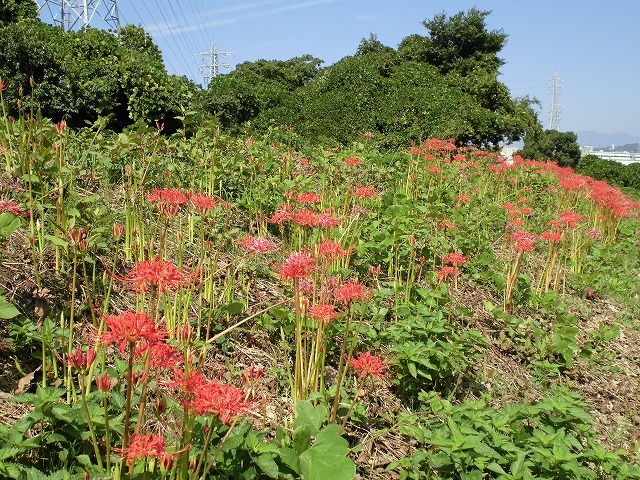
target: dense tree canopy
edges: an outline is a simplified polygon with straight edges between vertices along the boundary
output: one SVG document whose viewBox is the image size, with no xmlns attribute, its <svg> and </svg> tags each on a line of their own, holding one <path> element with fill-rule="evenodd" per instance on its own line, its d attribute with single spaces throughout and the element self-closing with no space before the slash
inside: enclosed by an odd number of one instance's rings
<svg viewBox="0 0 640 480">
<path fill-rule="evenodd" d="M 504 62 L 497 56 L 508 38 L 501 30 L 487 31 L 485 20 L 489 12 L 473 9 L 448 17 L 444 13 L 423 22 L 427 35 L 412 35 L 403 39 L 397 49 L 382 44 L 373 33 L 362 40 L 354 54 L 322 69 L 322 60 L 307 54 L 287 60 L 262 60 L 242 63 L 231 73 L 214 78 L 205 91 L 186 78 L 167 75 L 160 51 L 146 32 L 139 27 L 127 26 L 115 33 L 88 28 L 77 32 L 67 32 L 36 20 L 31 0 L 5 0 L 0 11 L 4 23 L 0 23 L 0 78 L 8 79 L 9 89 L 5 95 L 15 115 L 20 86 L 23 92 L 23 105 L 31 99 L 47 117 L 57 120 L 65 118 L 71 126 L 81 126 L 107 116 L 110 128 L 119 129 L 135 121 L 166 123 L 170 131 L 176 128 L 176 119 L 190 111 L 197 122 L 211 115 L 219 116 L 222 127 L 235 131 L 246 130 L 257 132 L 290 124 L 304 140 L 313 143 L 351 143 L 367 131 L 379 134 L 382 146 L 403 146 L 427 136 L 453 137 L 464 143 L 488 147 L 522 138 L 524 132 L 540 130 L 528 99 L 512 99 L 506 86 L 498 81 L 499 68 Z"/>
<path fill-rule="evenodd" d="M 579 162 L 581 155 L 580 148 L 577 142 L 577 137 L 575 133 L 571 132 L 560 132 L 556 130 L 543 130 L 538 131 L 534 131 L 526 135 L 524 139 L 524 146 L 520 153 L 523 157 L 542 160 L 551 159 L 557 161 L 560 166 L 570 166 L 575 167 Z"/>
<path fill-rule="evenodd" d="M 6 78 L 9 85 L 6 97 L 15 114 L 20 87 L 23 93 L 23 105 L 31 100 L 44 115 L 56 121 L 65 118 L 71 126 L 82 126 L 102 116 L 110 118 L 110 126 L 117 129 L 138 120 L 168 122 L 189 106 L 190 98 L 196 90 L 196 86 L 185 78 L 170 77 L 166 72 L 159 49 L 143 29 L 130 25 L 121 29 L 117 35 L 111 32 L 89 28 L 68 32 L 35 19 L 23 19 L 0 28 L 0 78 Z"/>
<path fill-rule="evenodd" d="M 429 31 L 428 36 L 424 37 L 413 35 L 404 39 L 401 43 L 399 49 L 400 54 L 409 60 L 428 63 L 436 66 L 444 74 L 454 71 L 462 75 L 467 75 L 479 68 L 491 72 L 497 72 L 498 68 L 505 63 L 497 55 L 505 45 L 507 37 L 502 30 L 487 31 L 485 19 L 490 12 L 473 8 L 466 12 L 461 12 L 449 18 L 443 13 L 437 15 L 432 19 L 421 22 Z"/>
<path fill-rule="evenodd" d="M 29 18 L 33 19 L 37 18 L 38 12 L 38 6 L 34 0 L 0 0 L 0 26 L 16 22 L 20 20 Z"/>
<path fill-rule="evenodd" d="M 242 63 L 231 73 L 213 78 L 206 92 L 201 95 L 199 107 L 211 114 L 221 114 L 221 121 L 223 126 L 234 129 L 240 127 L 243 123 L 251 121 L 261 113 L 275 108 L 284 103 L 293 91 L 306 86 L 318 73 L 322 60 L 308 55 L 296 57 L 286 61 L 271 61 L 263 60 Z"/>
</svg>

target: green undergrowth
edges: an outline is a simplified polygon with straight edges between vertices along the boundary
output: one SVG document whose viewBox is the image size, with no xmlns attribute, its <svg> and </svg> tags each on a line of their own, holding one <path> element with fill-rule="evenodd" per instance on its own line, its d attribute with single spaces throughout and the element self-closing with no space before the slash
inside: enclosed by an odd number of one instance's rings
<svg viewBox="0 0 640 480">
<path fill-rule="evenodd" d="M 602 437 L 591 412 L 598 408 L 581 392 L 576 369 L 612 362 L 608 348 L 626 328 L 637 328 L 639 272 L 638 204 L 615 188 L 552 163 L 500 158 L 493 152 L 432 138 L 405 151 L 377 151 L 367 135 L 347 149 L 305 148 L 290 128 L 257 138 L 229 137 L 214 122 L 191 136 L 181 130 L 169 137 L 140 123 L 117 135 L 97 128 L 74 131 L 27 111 L 19 117 L 0 121 L 3 164 L 0 237 L 3 282 L 0 293 L 0 314 L 10 347 L 3 352 L 6 367 L 16 371 L 10 402 L 23 406 L 25 415 L 0 427 L 0 476 L 19 479 L 276 478 L 331 479 L 370 478 L 494 479 L 640 478 L 637 447 L 631 434 L 615 441 Z M 381 451 L 383 466 L 357 461 L 365 449 Z M 498 356 L 527 374 L 519 383 L 508 370 L 501 371 Z M 597 309 L 611 313 L 600 323 L 590 324 Z M 403 447 L 389 448 L 391 438 Z"/>
</svg>

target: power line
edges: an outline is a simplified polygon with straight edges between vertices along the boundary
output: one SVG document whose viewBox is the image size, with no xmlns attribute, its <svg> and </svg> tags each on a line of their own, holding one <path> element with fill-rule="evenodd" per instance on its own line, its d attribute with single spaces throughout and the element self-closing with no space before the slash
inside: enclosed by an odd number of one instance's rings
<svg viewBox="0 0 640 480">
<path fill-rule="evenodd" d="M 164 22 L 164 25 L 169 32 L 169 35 L 173 41 L 179 53 L 181 49 L 176 37 L 176 35 L 173 30 L 171 24 L 168 20 L 164 10 L 160 5 L 159 1 L 155 0 L 155 3 L 161 15 Z M 177 55 L 174 53 L 178 58 L 185 70 L 188 71 L 190 70 L 189 66 L 186 63 L 181 55 Z M 149 13 L 151 15 L 150 10 L 146 6 L 146 2 L 143 2 Z"/>
</svg>

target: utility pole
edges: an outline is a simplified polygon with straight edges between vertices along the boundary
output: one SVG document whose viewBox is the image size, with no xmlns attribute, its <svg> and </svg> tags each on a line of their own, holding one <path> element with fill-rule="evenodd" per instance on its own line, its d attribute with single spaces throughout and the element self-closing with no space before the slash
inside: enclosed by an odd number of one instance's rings
<svg viewBox="0 0 640 480">
<path fill-rule="evenodd" d="M 54 25 L 59 26 L 65 31 L 73 30 L 77 27 L 82 28 L 90 26 L 96 14 L 111 28 L 116 31 L 120 29 L 119 15 L 117 5 L 117 0 L 36 0 L 39 14 L 42 10 L 46 9 L 52 17 Z"/>
<path fill-rule="evenodd" d="M 219 75 L 219 68 L 231 68 L 231 65 L 226 63 L 220 63 L 219 58 L 221 56 L 232 56 L 235 52 L 222 51 L 217 49 L 214 41 L 210 50 L 201 51 L 194 55 L 200 55 L 202 59 L 209 58 L 209 60 L 197 66 L 199 70 L 203 75 L 205 89 L 207 87 L 212 78 L 214 78 Z"/>
<path fill-rule="evenodd" d="M 555 71 L 551 80 L 550 92 L 551 96 L 551 101 L 549 117 L 549 129 L 559 131 L 559 127 L 561 116 L 562 108 L 559 102 L 559 98 L 561 91 L 560 79 Z"/>
</svg>

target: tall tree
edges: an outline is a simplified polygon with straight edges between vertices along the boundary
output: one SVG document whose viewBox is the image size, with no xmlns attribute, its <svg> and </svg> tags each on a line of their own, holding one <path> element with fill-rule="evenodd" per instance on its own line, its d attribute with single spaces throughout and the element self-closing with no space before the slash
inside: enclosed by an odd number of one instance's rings
<svg viewBox="0 0 640 480">
<path fill-rule="evenodd" d="M 438 14 L 432 19 L 421 22 L 429 32 L 428 36 L 422 37 L 415 35 L 408 37 L 400 44 L 399 53 L 411 60 L 426 62 L 436 66 L 444 74 L 454 71 L 464 76 L 470 73 L 477 68 L 496 73 L 504 61 L 497 56 L 506 43 L 507 35 L 501 30 L 488 31 L 485 20 L 491 11 L 484 11 L 473 8 L 465 12 L 461 12 L 451 17 L 447 17 L 445 13 Z"/>
<path fill-rule="evenodd" d="M 580 160 L 581 155 L 580 148 L 577 142 L 577 135 L 573 132 L 560 132 L 556 130 L 551 130 L 535 131 L 535 130 L 525 135 L 523 148 L 519 153 L 526 158 L 541 160 L 554 160 L 561 166 L 568 166 L 575 167 Z"/>
</svg>

